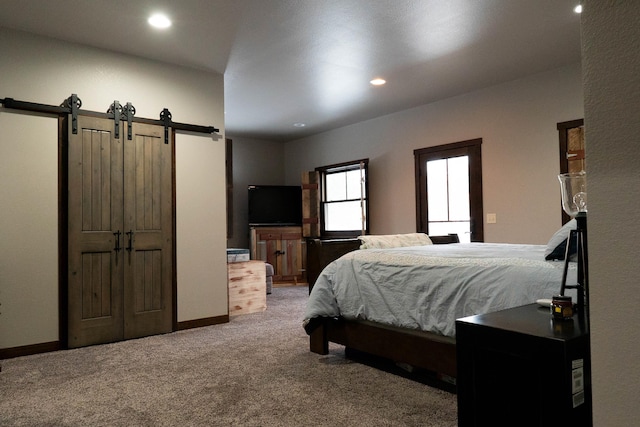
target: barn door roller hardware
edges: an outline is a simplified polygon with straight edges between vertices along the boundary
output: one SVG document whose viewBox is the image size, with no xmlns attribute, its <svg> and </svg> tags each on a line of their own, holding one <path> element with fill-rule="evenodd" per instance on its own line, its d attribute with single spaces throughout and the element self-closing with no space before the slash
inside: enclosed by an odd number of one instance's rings
<svg viewBox="0 0 640 427">
<path fill-rule="evenodd" d="M 132 141 L 132 127 L 133 117 L 135 114 L 135 107 L 128 101 L 123 107 L 118 100 L 114 100 L 107 112 L 108 117 L 114 120 L 114 127 L 115 139 L 119 138 L 120 126 L 120 121 L 126 119 L 127 123 L 127 139 Z"/>
<path fill-rule="evenodd" d="M 72 114 L 72 132 L 77 135 L 77 118 L 82 102 L 75 93 L 68 98 L 59 106 L 34 103 L 22 101 L 18 101 L 12 98 L 8 98 L 0 99 L 0 103 L 6 108 L 17 110 L 35 112 L 58 115 L 63 115 Z"/>
<path fill-rule="evenodd" d="M 212 126 L 202 126 L 183 123 L 173 122 L 171 112 L 165 107 L 160 114 L 160 122 L 164 125 L 165 129 L 165 143 L 168 143 L 168 131 L 170 127 L 176 130 L 181 130 L 189 132 L 213 134 L 214 133 L 219 132 L 219 129 Z"/>
<path fill-rule="evenodd" d="M 72 118 L 72 130 L 73 134 L 77 134 L 77 117 L 79 109 L 82 105 L 82 101 L 78 98 L 76 94 L 72 94 L 71 96 L 64 101 L 62 105 L 64 105 L 71 110 Z"/>
<path fill-rule="evenodd" d="M 125 106 L 123 108 L 123 112 L 125 115 L 127 122 L 127 136 L 128 140 L 132 140 L 132 127 L 133 117 L 135 114 L 135 107 L 129 102 L 127 102 Z"/>
<path fill-rule="evenodd" d="M 114 120 L 114 130 L 115 138 L 118 139 L 119 137 L 120 124 L 122 111 L 122 107 L 119 102 L 119 101 L 115 100 L 111 105 L 107 111 L 107 114 L 109 118 Z"/>
<path fill-rule="evenodd" d="M 168 143 L 168 129 L 171 128 L 188 132 L 207 134 L 219 133 L 219 129 L 212 126 L 204 126 L 174 122 L 171 119 L 171 114 L 168 109 L 164 108 L 160 114 L 160 120 L 147 119 L 134 117 L 135 113 L 135 108 L 128 102 L 124 108 L 116 100 L 112 106 L 106 114 L 92 111 L 80 110 L 82 102 L 75 93 L 73 94 L 59 106 L 49 105 L 22 101 L 18 101 L 12 98 L 0 98 L 0 103 L 7 109 L 36 112 L 55 115 L 62 117 L 71 114 L 72 116 L 72 132 L 77 135 L 77 114 L 83 114 L 100 117 L 115 118 L 116 113 L 119 118 L 115 125 L 119 134 L 119 121 L 126 117 L 128 124 L 128 138 L 131 139 L 131 126 L 132 122 L 136 122 L 157 125 L 161 125 L 165 127 L 165 143 Z"/>
<path fill-rule="evenodd" d="M 165 141 L 164 139 L 165 144 L 168 144 L 169 140 L 169 133 L 168 131 L 171 126 L 172 121 L 171 120 L 172 116 L 170 112 L 167 108 L 165 108 L 161 111 L 160 116 L 160 120 L 163 122 L 164 126 L 164 135 Z"/>
</svg>

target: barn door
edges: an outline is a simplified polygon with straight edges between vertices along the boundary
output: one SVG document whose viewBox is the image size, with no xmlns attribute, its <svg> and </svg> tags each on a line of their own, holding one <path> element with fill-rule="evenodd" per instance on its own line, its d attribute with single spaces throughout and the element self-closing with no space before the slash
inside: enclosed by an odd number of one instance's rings
<svg viewBox="0 0 640 427">
<path fill-rule="evenodd" d="M 134 123 L 132 141 L 122 136 L 123 132 L 116 139 L 113 120 L 79 116 L 77 135 L 69 131 L 68 168 L 68 346 L 76 347 L 172 331 L 172 235 L 172 185 L 171 168 L 172 142 L 165 144 L 162 136 L 163 127 Z"/>
<path fill-rule="evenodd" d="M 68 346 L 75 347 L 123 339 L 123 283 L 124 261 L 122 247 L 123 215 L 123 138 L 115 138 L 112 124 L 108 120 L 78 116 L 78 134 L 69 134 L 68 173 Z"/>
<path fill-rule="evenodd" d="M 125 139 L 124 146 L 124 255 L 124 320 L 124 339 L 169 332 L 172 330 L 172 280 L 173 276 L 172 233 L 173 222 L 172 187 L 172 140 L 165 144 L 164 139 L 164 129 L 159 126 L 137 123 L 133 123 L 133 137 L 131 142 Z"/>
</svg>

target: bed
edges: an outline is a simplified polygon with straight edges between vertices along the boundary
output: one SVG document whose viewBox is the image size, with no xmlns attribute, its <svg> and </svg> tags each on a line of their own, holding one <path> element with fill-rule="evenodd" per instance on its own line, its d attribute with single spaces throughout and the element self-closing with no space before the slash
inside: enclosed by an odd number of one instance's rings
<svg viewBox="0 0 640 427">
<path fill-rule="evenodd" d="M 314 283 L 306 309 L 303 325 L 310 338 L 310 351 L 320 354 L 328 354 L 329 341 L 343 345 L 347 348 L 392 360 L 397 363 L 433 372 L 446 378 L 456 379 L 455 319 L 471 315 L 481 314 L 532 303 L 539 299 L 549 299 L 559 291 L 565 262 L 559 262 L 564 255 L 563 238 L 571 227 L 563 227 L 547 245 L 527 245 L 471 243 L 434 244 L 430 238 L 427 244 L 369 245 L 363 242 L 365 248 L 349 252 L 327 265 Z M 569 268 L 569 282 L 575 275 L 575 268 Z M 433 238 L 438 243 L 446 243 L 447 239 Z"/>
</svg>

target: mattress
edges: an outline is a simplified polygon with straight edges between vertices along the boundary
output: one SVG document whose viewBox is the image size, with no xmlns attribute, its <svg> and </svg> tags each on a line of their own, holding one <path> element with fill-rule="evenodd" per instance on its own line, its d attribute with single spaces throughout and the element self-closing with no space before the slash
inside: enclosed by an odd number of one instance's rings
<svg viewBox="0 0 640 427">
<path fill-rule="evenodd" d="M 545 245 L 467 243 L 465 244 L 431 245 L 385 249 L 369 249 L 350 252 L 327 266 L 317 279 L 309 298 L 304 317 L 305 329 L 310 332 L 314 324 L 313 319 L 323 317 L 340 317 L 364 320 L 405 328 L 423 330 L 451 337 L 455 337 L 455 319 L 533 303 L 538 299 L 549 298 L 558 293 L 561 285 L 564 261 L 544 261 Z M 575 265 L 570 265 L 567 283 L 575 283 L 576 271 Z"/>
</svg>

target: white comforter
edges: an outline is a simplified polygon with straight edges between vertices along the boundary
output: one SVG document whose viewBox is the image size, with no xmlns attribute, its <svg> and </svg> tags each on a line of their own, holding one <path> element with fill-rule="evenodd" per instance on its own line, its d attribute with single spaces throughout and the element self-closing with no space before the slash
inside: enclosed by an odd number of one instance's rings
<svg viewBox="0 0 640 427">
<path fill-rule="evenodd" d="M 362 319 L 399 327 L 424 330 L 451 337 L 455 336 L 455 319 L 471 315 L 481 314 L 532 303 L 539 299 L 549 299 L 560 290 L 564 262 L 544 260 L 545 246 L 533 245 L 472 243 L 466 244 L 432 245 L 385 249 L 358 250 L 347 254 L 327 266 L 317 280 L 310 295 L 305 314 L 304 325 L 309 333 L 315 317 L 344 317 L 350 319 Z M 575 283 L 575 266 L 570 266 L 567 284 Z"/>
</svg>

